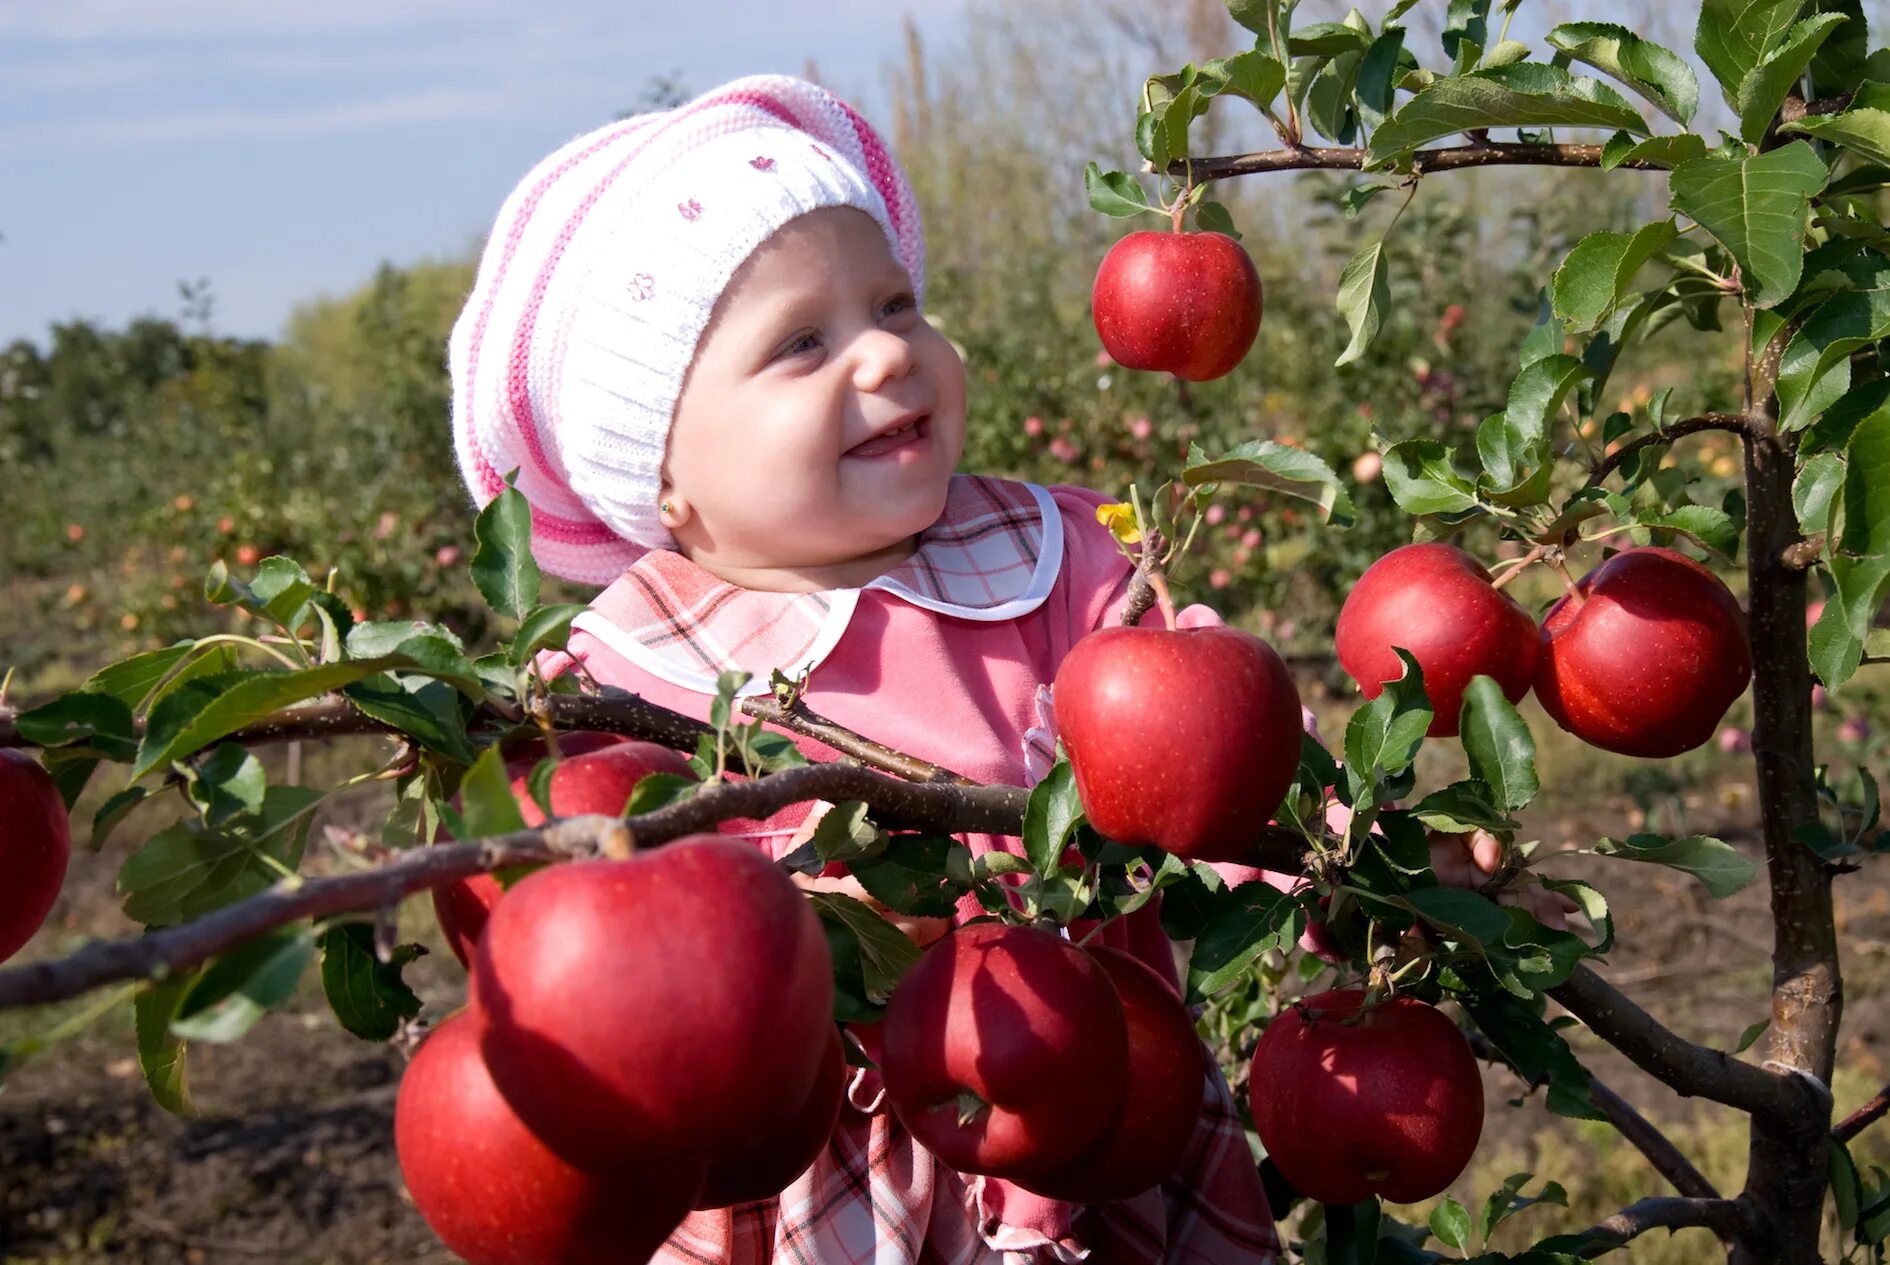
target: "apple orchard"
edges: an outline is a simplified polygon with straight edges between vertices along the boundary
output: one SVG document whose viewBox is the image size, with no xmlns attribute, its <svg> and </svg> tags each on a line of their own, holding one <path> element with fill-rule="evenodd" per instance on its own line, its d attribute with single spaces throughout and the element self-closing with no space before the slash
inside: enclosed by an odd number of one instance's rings
<svg viewBox="0 0 1890 1265">
<path fill-rule="evenodd" d="M 850 1066 L 877 1064 L 897 1118 L 947 1166 L 1083 1205 L 1129 1198 L 1173 1173 L 1200 1109 L 1211 1053 L 1236 1085 L 1290 1260 L 1572 1262 L 1626 1250 L 1644 1233 L 1704 1226 L 1736 1263 L 1884 1260 L 1890 1173 L 1853 1162 L 1847 1144 L 1886 1113 L 1886 1094 L 1840 1116 L 1831 1091 L 1844 999 L 1832 887 L 1890 847 L 1871 774 L 1834 779 L 1813 748 L 1810 700 L 1890 661 L 1890 410 L 1889 53 L 1872 50 L 1857 0 L 1704 0 L 1690 62 L 1620 25 L 1564 23 L 1538 48 L 1508 37 L 1516 2 L 1450 0 L 1439 42 L 1387 21 L 1298 22 L 1288 0 L 1227 0 L 1252 47 L 1145 80 L 1132 139 L 1141 171 L 1086 171 L 1091 206 L 1139 224 L 1098 261 L 1092 309 L 1103 348 L 1123 368 L 1205 382 L 1241 362 L 1262 323 L 1262 285 L 1216 185 L 1307 169 L 1355 173 L 1345 208 L 1399 207 L 1343 269 L 1336 300 L 1352 336 L 1338 367 L 1370 357 L 1391 297 L 1385 241 L 1427 184 L 1476 166 L 1580 166 L 1666 187 L 1666 211 L 1630 232 L 1594 231 L 1553 263 L 1505 402 L 1461 450 L 1386 418 L 1377 466 L 1413 534 L 1366 569 L 1339 612 L 1333 649 L 1361 696 L 1341 731 L 1309 736 L 1287 663 L 1250 631 L 1178 623 L 1167 583 L 1211 509 L 1259 491 L 1307 501 L 1337 533 L 1353 514 L 1346 481 L 1310 452 L 1261 436 L 1151 476 L 1100 513 L 1136 569 L 1125 622 L 1082 638 L 1056 673 L 1057 762 L 1033 788 L 980 784 L 821 718 L 787 676 L 740 702 L 732 673 L 702 721 L 539 669 L 580 608 L 541 602 L 524 498 L 507 490 L 479 516 L 471 576 L 510 638 L 475 656 L 443 625 L 366 619 L 287 556 L 209 572 L 205 596 L 271 631 L 185 640 L 100 667 L 78 690 L 0 715 L 0 959 L 17 953 L 44 921 L 66 873 L 77 795 L 96 778 L 114 789 L 88 826 L 95 841 L 159 796 L 188 813 L 129 857 L 118 883 L 142 934 L 0 968 L 0 1007 L 36 1006 L 135 985 L 136 1055 L 153 1096 L 178 1110 L 188 1047 L 239 1039 L 314 967 L 343 1029 L 410 1048 L 392 1138 L 412 1200 L 448 1249 L 476 1265 L 643 1260 L 689 1211 L 772 1197 L 808 1167 L 834 1127 Z M 1541 789 L 1523 696 L 1584 744 L 1652 763 L 1701 747 L 1749 690 L 1763 867 L 1710 836 L 1599 838 L 1594 854 L 1682 871 L 1717 897 L 1763 880 L 1773 923 L 1770 1021 L 1733 1055 L 1685 1040 L 1606 979 L 1614 931 L 1604 888 L 1557 874 L 1516 820 Z M 1488 1076 L 1541 1092 L 1554 1113 L 1610 1123 L 1671 1186 L 1512 1256 L 1486 1249 L 1494 1225 L 1562 1188 L 1511 1182 L 1473 1214 L 1450 1198 L 1413 1226 L 1392 1209 L 1445 1192 L 1478 1151 Z M 1750 1131 L 1744 1186 L 1719 1190 L 1674 1142 L 1590 1074 L 1563 1035 L 1578 1024 L 1670 1090 L 1737 1109 Z M 1663 391 L 1627 412 L 1607 410 L 1606 382 L 1673 321 L 1716 332 L 1744 358 L 1736 399 Z M 255 747 L 380 734 L 383 761 L 330 788 L 269 784 Z M 391 911 L 428 893 L 471 1000 L 415 994 Z M 304 874 L 308 815 L 328 798 L 371 783 L 394 793 L 385 827 Z M 1181 994 L 1094 931 L 1151 903 L 1185 963 Z M 717 829 L 817 798 L 835 806 L 781 864 Z M 1189 125 L 1209 111 L 1259 111 L 1278 146 L 1233 156 L 1192 152 Z M 1704 497 L 1689 442 L 1713 431 L 1742 446 L 1744 490 Z M 1424 785 L 1416 758 L 1427 741 L 1458 747 L 1466 777 Z M 1722 97 L 1733 121 L 1715 137 L 1691 130 L 1704 92 Z M 1563 594 L 1531 610 L 1508 587 L 1536 568 Z M 1284 961 L 1325 991 L 1276 1005 Z M 1009 836 L 1014 850 L 972 856 L 962 832 Z M 948 928 L 967 893 L 986 916 Z"/>
</svg>

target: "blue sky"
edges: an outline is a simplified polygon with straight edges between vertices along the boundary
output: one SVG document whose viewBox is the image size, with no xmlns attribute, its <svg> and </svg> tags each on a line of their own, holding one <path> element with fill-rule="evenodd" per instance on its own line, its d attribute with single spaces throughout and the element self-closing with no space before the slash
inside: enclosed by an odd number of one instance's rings
<svg viewBox="0 0 1890 1265">
<path fill-rule="evenodd" d="M 44 344 L 50 322 L 82 316 L 114 327 L 139 314 L 179 315 L 178 280 L 210 279 L 219 333 L 273 338 L 296 302 L 354 288 L 381 262 L 467 252 L 487 229 L 506 191 L 545 152 L 630 106 L 654 76 L 673 76 L 694 92 L 746 72 L 800 72 L 811 57 L 825 82 L 879 115 L 881 65 L 901 51 L 900 5 L 875 0 L 824 0 L 816 7 L 757 0 L 187 0 L 5 0 L 0 13 L 0 344 L 22 336 Z M 930 40 L 952 38 L 963 0 L 926 0 L 918 23 Z"/>
</svg>

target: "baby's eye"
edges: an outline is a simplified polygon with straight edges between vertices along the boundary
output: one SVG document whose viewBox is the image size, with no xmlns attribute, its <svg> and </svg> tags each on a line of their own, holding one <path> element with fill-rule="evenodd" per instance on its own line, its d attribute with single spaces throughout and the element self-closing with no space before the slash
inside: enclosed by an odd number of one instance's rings
<svg viewBox="0 0 1890 1265">
<path fill-rule="evenodd" d="M 916 308 L 916 301 L 913 295 L 909 293 L 901 293 L 888 300 L 882 307 L 882 317 L 895 315 Z"/>
<path fill-rule="evenodd" d="M 817 349 L 819 345 L 819 336 L 817 331 L 809 330 L 796 335 L 781 346 L 778 357 L 792 357 Z"/>
</svg>

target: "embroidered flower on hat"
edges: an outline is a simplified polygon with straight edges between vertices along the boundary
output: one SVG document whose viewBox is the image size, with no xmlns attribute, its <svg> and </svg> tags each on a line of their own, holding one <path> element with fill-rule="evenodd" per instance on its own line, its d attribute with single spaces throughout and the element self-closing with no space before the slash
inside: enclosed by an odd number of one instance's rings
<svg viewBox="0 0 1890 1265">
<path fill-rule="evenodd" d="M 775 160 L 769 157 L 759 156 L 750 160 L 750 165 L 759 170 L 765 171 L 774 169 L 775 164 Z"/>
<path fill-rule="evenodd" d="M 654 278 L 648 273 L 639 272 L 632 277 L 627 286 L 627 290 L 631 298 L 638 301 L 648 300 L 654 293 Z"/>
<path fill-rule="evenodd" d="M 692 222 L 698 219 L 701 213 L 701 206 L 696 199 L 692 198 L 678 204 L 678 210 L 684 220 Z"/>
</svg>

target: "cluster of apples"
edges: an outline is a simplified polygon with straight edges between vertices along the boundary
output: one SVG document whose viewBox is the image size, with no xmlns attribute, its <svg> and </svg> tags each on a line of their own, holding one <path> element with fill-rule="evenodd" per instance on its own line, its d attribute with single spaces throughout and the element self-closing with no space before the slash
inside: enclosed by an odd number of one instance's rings
<svg viewBox="0 0 1890 1265">
<path fill-rule="evenodd" d="M 1751 660 L 1744 615 L 1731 591 L 1709 569 L 1673 550 L 1652 546 L 1624 549 L 1587 574 L 1537 622 L 1509 595 L 1493 587 L 1489 572 L 1459 547 L 1433 542 L 1403 546 L 1372 563 L 1348 595 L 1337 621 L 1338 660 L 1369 698 L 1403 673 L 1393 647 L 1403 648 L 1419 662 L 1434 711 L 1431 736 L 1457 735 L 1464 690 L 1476 675 L 1492 676 L 1513 703 L 1533 689 L 1546 711 L 1563 728 L 1594 747 L 1647 759 L 1671 757 L 1706 743 L 1751 679 Z"/>
<path fill-rule="evenodd" d="M 0 883 L 0 963 L 8 959 L 29 941 L 43 925 L 63 884 L 70 856 L 70 830 L 68 814 L 59 791 L 44 767 L 25 753 L 11 749 L 0 749 L 0 866 L 5 871 Z"/>
<path fill-rule="evenodd" d="M 1207 1076 L 1205 1051 L 1174 987 L 1136 957 L 1108 947 L 1079 946 L 1046 928 L 980 922 L 961 927 L 931 947 L 894 989 L 880 1036 L 882 1072 L 890 1108 L 919 1142 L 958 1172 L 1002 1178 L 1043 1196 L 1078 1203 L 1106 1202 L 1135 1196 L 1176 1172 L 1200 1117 Z"/>
<path fill-rule="evenodd" d="M 845 1093 L 845 1057 L 833 1011 L 832 963 L 820 922 L 791 880 L 750 843 L 698 834 L 623 860 L 578 861 L 544 868 L 503 892 L 489 876 L 449 886 L 434 897 L 448 941 L 470 968 L 470 1004 L 426 1036 L 403 1078 L 396 1105 L 396 1150 L 414 1204 L 447 1247 L 474 1265 L 597 1265 L 649 1258 L 690 1211 L 775 1196 L 811 1164 L 832 1133 Z M 559 745 L 584 752 L 560 762 L 550 781 L 550 807 L 556 816 L 622 811 L 636 782 L 651 772 L 687 772 L 686 762 L 664 747 L 601 736 L 570 736 Z M 530 752 L 510 765 L 522 813 L 535 823 L 543 819 L 525 788 Z"/>
</svg>

